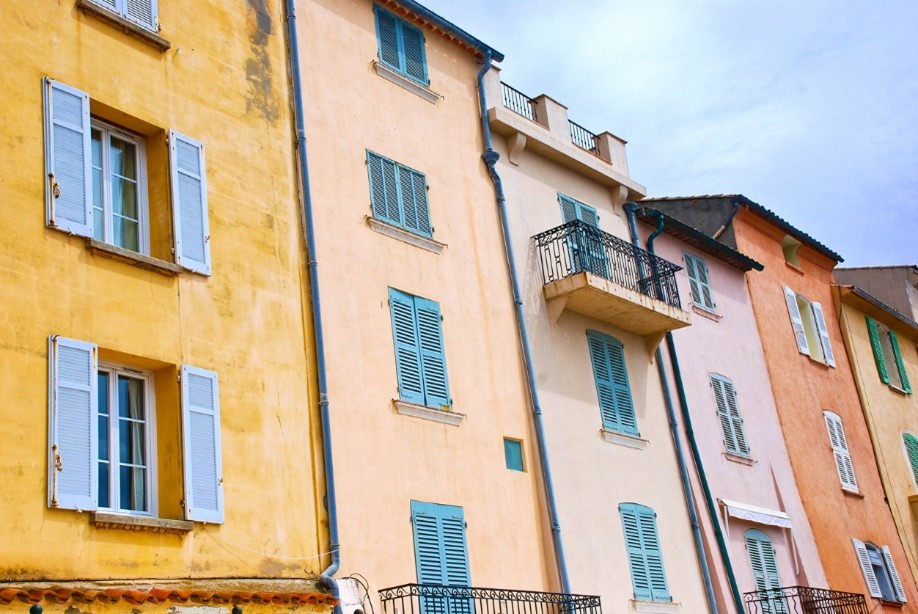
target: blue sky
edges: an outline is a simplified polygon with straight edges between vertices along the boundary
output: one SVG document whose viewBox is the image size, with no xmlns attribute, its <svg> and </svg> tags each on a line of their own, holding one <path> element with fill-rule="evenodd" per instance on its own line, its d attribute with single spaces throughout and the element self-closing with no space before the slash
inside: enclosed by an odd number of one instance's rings
<svg viewBox="0 0 918 614">
<path fill-rule="evenodd" d="M 502 65 L 502 80 L 531 96 L 546 93 L 568 107 L 571 119 L 595 132 L 607 130 L 627 140 L 631 175 L 655 197 L 739 192 L 772 210 L 842 255 L 847 266 L 918 263 L 918 2 L 837 3 L 817 0 L 752 2 L 726 0 L 556 1 L 540 0 L 420 0 L 426 6 L 507 55 Z"/>
</svg>

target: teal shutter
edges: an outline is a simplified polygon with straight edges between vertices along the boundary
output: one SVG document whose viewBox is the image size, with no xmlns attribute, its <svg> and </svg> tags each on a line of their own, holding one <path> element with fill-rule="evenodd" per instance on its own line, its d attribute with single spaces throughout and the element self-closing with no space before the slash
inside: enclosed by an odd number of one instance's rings
<svg viewBox="0 0 918 614">
<path fill-rule="evenodd" d="M 210 242 L 207 192 L 204 153 L 203 144 L 175 131 L 170 131 L 169 135 L 173 208 L 174 238 L 176 263 L 191 271 L 207 275 L 211 274 Z"/>
<path fill-rule="evenodd" d="M 374 6 L 380 61 L 390 68 L 424 85 L 428 85 L 429 81 L 427 72 L 424 37 L 421 30 L 378 6 Z"/>
<path fill-rule="evenodd" d="M 908 458 L 916 484 L 918 484 L 918 438 L 906 432 L 903 436 L 905 446 Z"/>
<path fill-rule="evenodd" d="M 431 230 L 427 198 L 426 181 L 424 175 L 399 164 L 398 169 L 398 180 L 400 192 L 400 200 L 404 216 L 404 226 L 408 229 L 426 236 L 431 236 Z"/>
<path fill-rule="evenodd" d="M 429 83 L 426 65 L 424 37 L 421 30 L 403 21 L 400 23 L 402 35 L 402 46 L 404 57 L 404 71 L 406 75 L 426 85 Z"/>
<path fill-rule="evenodd" d="M 376 15 L 376 23 L 379 52 L 379 58 L 382 63 L 399 72 L 402 72 L 399 49 L 397 27 L 398 29 L 398 19 L 390 13 L 377 7 L 374 7 Z"/>
<path fill-rule="evenodd" d="M 911 393 L 912 391 L 898 341 L 895 331 L 889 330 L 889 339 L 897 369 L 898 369 L 903 390 L 907 393 Z"/>
<path fill-rule="evenodd" d="M 428 237 L 432 237 L 432 228 L 429 211 L 426 179 L 423 174 L 379 155 L 368 151 L 367 161 L 373 217 Z"/>
<path fill-rule="evenodd" d="M 399 396 L 402 400 L 419 404 L 424 404 L 424 390 L 422 380 L 421 357 L 420 345 L 418 339 L 415 317 L 414 297 L 394 289 L 389 288 L 389 300 L 395 349 Z"/>
<path fill-rule="evenodd" d="M 619 507 L 635 598 L 639 600 L 660 601 L 671 601 L 662 558 L 662 554 L 656 524 L 656 514 L 652 509 L 645 506 L 631 503 L 623 503 Z"/>
<path fill-rule="evenodd" d="M 880 378 L 883 383 L 889 384 L 889 374 L 879 337 L 880 332 L 877 325 L 876 321 L 868 316 L 866 319 L 869 335 L 874 356 Z"/>
<path fill-rule="evenodd" d="M 639 435 L 638 431 L 625 363 L 623 345 L 617 339 L 596 331 L 587 331 L 589 348 L 604 429 Z"/>
<path fill-rule="evenodd" d="M 434 407 L 448 407 L 450 403 L 444 346 L 442 337 L 441 316 L 439 305 L 435 302 L 419 297 L 414 297 L 421 358 L 425 404 Z"/>
<path fill-rule="evenodd" d="M 414 538 L 418 583 L 424 585 L 467 587 L 471 585 L 469 570 L 465 521 L 462 507 L 411 501 L 411 510 Z M 471 600 L 459 597 L 428 596 L 421 598 L 422 611 L 426 614 L 470 614 L 472 610 Z"/>
<path fill-rule="evenodd" d="M 750 452 L 743 429 L 743 421 L 739 413 L 734 386 L 730 380 L 719 375 L 711 374 L 711 384 L 714 391 L 716 404 L 724 438 L 725 447 L 727 451 L 735 454 L 746 455 Z"/>
<path fill-rule="evenodd" d="M 776 557 L 771 540 L 764 532 L 756 529 L 750 529 L 745 532 L 745 541 L 754 578 L 756 591 L 760 593 L 760 597 L 774 596 L 773 590 L 781 588 L 781 583 L 776 561 Z M 769 599 L 762 602 L 763 612 L 770 614 L 782 614 L 787 611 L 784 599 Z"/>
<path fill-rule="evenodd" d="M 218 383 L 218 373 L 186 365 L 181 367 L 183 457 L 184 465 L 184 494 L 185 516 L 187 520 L 220 523 L 224 522 L 222 456 Z"/>
<path fill-rule="evenodd" d="M 400 224 L 395 180 L 394 163 L 368 151 L 367 156 L 367 163 L 369 176 L 372 211 L 375 218 L 388 220 L 396 224 Z"/>
<path fill-rule="evenodd" d="M 559 194 L 559 201 L 562 212 L 563 223 L 567 223 L 579 219 L 577 212 L 577 202 L 563 195 Z"/>
</svg>

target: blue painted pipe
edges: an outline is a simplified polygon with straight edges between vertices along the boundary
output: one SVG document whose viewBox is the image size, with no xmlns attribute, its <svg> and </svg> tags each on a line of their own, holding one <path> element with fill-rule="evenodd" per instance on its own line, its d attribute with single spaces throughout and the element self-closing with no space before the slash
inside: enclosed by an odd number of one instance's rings
<svg viewBox="0 0 918 614">
<path fill-rule="evenodd" d="M 320 575 L 320 584 L 329 590 L 336 599 L 340 596 L 338 584 L 334 576 L 340 566 L 340 553 L 335 483 L 324 342 L 314 228 L 312 202 L 308 169 L 303 98 L 296 27 L 295 0 L 286 0 L 286 20 L 289 58 L 294 98 L 294 111 L 296 126 L 296 140 L 303 204 L 301 219 L 306 245 L 315 342 L 317 377 L 326 487 L 326 505 L 328 517 L 331 563 Z M 340 614 L 340 607 L 335 607 L 336 614 Z"/>
<path fill-rule="evenodd" d="M 533 416 L 541 469 L 545 489 L 555 555 L 562 591 L 567 594 L 571 593 L 555 499 L 549 461 L 545 441 L 541 410 L 528 333 L 520 290 L 506 207 L 506 202 L 501 179 L 495 167 L 500 155 L 493 149 L 490 129 L 487 113 L 487 104 L 484 83 L 484 77 L 491 67 L 492 57 L 491 50 L 483 48 L 484 64 L 478 74 L 478 88 L 482 127 L 485 145 L 485 150 L 482 156 L 495 187 L 498 208 L 501 222 L 502 234 L 507 257 L 517 322 L 526 371 L 528 388 Z"/>
</svg>

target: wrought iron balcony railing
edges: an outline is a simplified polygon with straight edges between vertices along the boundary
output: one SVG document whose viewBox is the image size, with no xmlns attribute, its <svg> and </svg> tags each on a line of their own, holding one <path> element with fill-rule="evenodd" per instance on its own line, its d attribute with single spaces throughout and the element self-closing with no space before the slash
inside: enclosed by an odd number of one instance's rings
<svg viewBox="0 0 918 614">
<path fill-rule="evenodd" d="M 747 614 L 868 614 L 866 600 L 863 594 L 842 592 L 826 589 L 796 586 L 745 593 L 744 598 Z"/>
<path fill-rule="evenodd" d="M 524 117 L 532 121 L 537 121 L 537 119 L 534 100 L 513 87 L 501 82 L 503 105 L 507 108 Z"/>
<path fill-rule="evenodd" d="M 411 584 L 379 590 L 383 613 L 388 614 L 601 614 L 600 596 L 590 596 L 516 590 Z"/>
<path fill-rule="evenodd" d="M 666 303 L 674 307 L 681 308 L 675 274 L 680 267 L 582 221 L 575 220 L 532 237 L 538 247 L 544 284 L 583 272 L 588 272 L 611 281 L 621 286 Z"/>
<path fill-rule="evenodd" d="M 597 143 L 597 136 L 587 129 L 572 121 L 569 121 L 571 140 L 573 144 L 596 155 L 600 155 Z"/>
</svg>

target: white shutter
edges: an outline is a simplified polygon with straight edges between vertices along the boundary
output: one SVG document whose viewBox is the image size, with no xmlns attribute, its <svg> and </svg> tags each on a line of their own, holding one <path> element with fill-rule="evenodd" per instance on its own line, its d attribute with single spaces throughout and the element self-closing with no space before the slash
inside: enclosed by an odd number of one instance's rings
<svg viewBox="0 0 918 614">
<path fill-rule="evenodd" d="M 826 364 L 834 367 L 836 365 L 826 325 L 822 308 L 818 302 L 811 303 L 818 334 L 824 354 Z"/>
<path fill-rule="evenodd" d="M 824 411 L 824 416 L 829 436 L 835 462 L 841 484 L 844 488 L 855 491 L 859 490 L 857 484 L 841 418 L 832 412 L 828 411 Z"/>
<path fill-rule="evenodd" d="M 882 598 L 882 593 L 872 567 L 867 549 L 864 543 L 856 539 L 852 539 L 855 549 L 857 558 L 870 594 L 873 597 Z"/>
<path fill-rule="evenodd" d="M 809 354 L 809 349 L 804 326 L 800 312 L 797 304 L 796 295 L 790 288 L 783 286 L 787 306 L 798 348 L 801 353 Z"/>
<path fill-rule="evenodd" d="M 203 144 L 177 132 L 169 131 L 173 208 L 176 263 L 189 270 L 207 275 L 211 275 L 210 244 L 204 151 Z"/>
<path fill-rule="evenodd" d="M 49 338 L 49 479 L 48 483 L 49 507 L 82 510 L 95 510 L 97 506 L 98 478 L 96 468 L 98 430 L 96 416 L 97 402 L 97 347 L 90 343 L 53 336 Z"/>
<path fill-rule="evenodd" d="M 124 17 L 146 29 L 153 31 L 157 31 L 157 11 L 156 0 L 124 0 Z"/>
<path fill-rule="evenodd" d="M 895 593 L 898 601 L 903 603 L 906 602 L 906 596 L 894 563 L 892 557 L 891 552 L 888 546 L 883 546 L 882 551 L 883 557 L 892 582 Z"/>
<path fill-rule="evenodd" d="M 218 523 L 224 522 L 223 488 L 218 380 L 216 372 L 183 365 L 181 373 L 182 403 L 182 422 L 183 444 L 185 517 L 189 520 Z"/>
<path fill-rule="evenodd" d="M 92 236 L 91 173 L 89 95 L 81 91 L 46 77 L 43 81 L 46 160 L 46 222 L 51 227 L 82 236 Z"/>
</svg>

